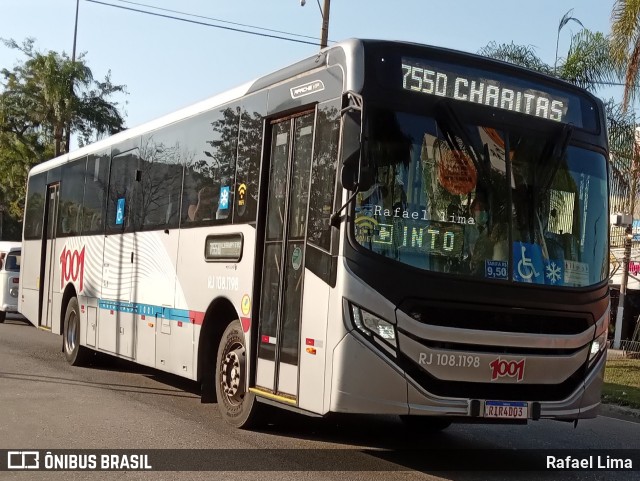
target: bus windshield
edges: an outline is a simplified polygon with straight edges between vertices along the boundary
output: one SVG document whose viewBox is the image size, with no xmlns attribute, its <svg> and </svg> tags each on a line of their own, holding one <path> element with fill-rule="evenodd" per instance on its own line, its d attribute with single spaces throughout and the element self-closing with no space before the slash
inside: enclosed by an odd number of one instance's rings
<svg viewBox="0 0 640 481">
<path fill-rule="evenodd" d="M 374 179 L 373 187 L 358 194 L 356 202 L 355 237 L 359 245 L 373 253 L 421 269 L 436 272 L 515 282 L 574 287 L 594 285 L 606 279 L 608 267 L 607 213 L 608 209 L 606 160 L 600 153 L 569 145 L 571 133 L 566 127 L 553 130 L 553 134 L 544 134 L 516 128 L 479 123 L 461 123 L 457 117 L 437 110 L 428 115 L 378 108 L 372 109 L 369 117 L 368 156 Z"/>
</svg>

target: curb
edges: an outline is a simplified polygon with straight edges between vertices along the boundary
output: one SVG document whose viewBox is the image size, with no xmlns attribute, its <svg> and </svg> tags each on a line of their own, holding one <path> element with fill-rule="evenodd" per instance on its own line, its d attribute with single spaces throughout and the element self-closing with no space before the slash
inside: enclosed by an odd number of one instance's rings
<svg viewBox="0 0 640 481">
<path fill-rule="evenodd" d="M 612 404 L 604 404 L 604 403 L 600 405 L 598 416 L 604 416 L 623 420 L 636 423 L 640 423 L 640 410 L 623 406 Z"/>
</svg>

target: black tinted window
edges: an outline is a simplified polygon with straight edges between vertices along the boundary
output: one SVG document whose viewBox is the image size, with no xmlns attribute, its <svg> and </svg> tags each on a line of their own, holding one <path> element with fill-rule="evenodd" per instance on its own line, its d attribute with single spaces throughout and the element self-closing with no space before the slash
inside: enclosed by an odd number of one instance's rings
<svg viewBox="0 0 640 481">
<path fill-rule="evenodd" d="M 27 201 L 25 210 L 24 235 L 24 239 L 38 239 L 42 238 L 42 229 L 44 213 L 44 209 L 46 190 L 46 173 L 41 173 L 33 176 L 29 179 L 28 184 Z"/>
<path fill-rule="evenodd" d="M 57 236 L 61 236 L 80 235 L 82 226 L 82 203 L 83 197 L 86 162 L 86 157 L 66 164 L 62 168 L 62 178 L 60 188 L 59 206 L 57 230 Z"/>
<path fill-rule="evenodd" d="M 227 222 L 231 220 L 231 207 L 233 203 L 239 116 L 239 107 L 235 105 L 227 105 L 215 111 L 202 114 L 188 120 L 185 128 L 189 152 L 185 159 L 184 197 L 182 218 L 183 226 Z"/>
<path fill-rule="evenodd" d="M 181 163 L 187 152 L 184 140 L 184 125 L 179 124 L 175 126 L 171 126 L 155 132 L 143 138 L 141 146 L 141 178 L 142 186 L 140 199 L 141 219 L 141 229 L 173 228 L 178 226 L 183 175 L 183 167 Z"/>
<path fill-rule="evenodd" d="M 136 205 L 136 171 L 138 167 L 139 151 L 137 148 L 114 156 L 112 157 L 109 190 L 109 197 L 107 209 L 107 228 L 112 231 L 128 231 L 135 230 L 139 225 L 139 211 Z"/>
<path fill-rule="evenodd" d="M 83 235 L 101 233 L 104 231 L 104 224 L 106 204 L 106 198 L 109 169 L 109 151 L 91 155 L 88 158 L 85 181 L 85 187 L 83 205 L 83 222 L 82 231 Z"/>
<path fill-rule="evenodd" d="M 260 166 L 263 142 L 263 118 L 266 113 L 267 98 L 266 94 L 257 94 L 243 101 L 241 113 L 236 184 L 236 199 L 235 222 L 256 222 Z"/>
</svg>

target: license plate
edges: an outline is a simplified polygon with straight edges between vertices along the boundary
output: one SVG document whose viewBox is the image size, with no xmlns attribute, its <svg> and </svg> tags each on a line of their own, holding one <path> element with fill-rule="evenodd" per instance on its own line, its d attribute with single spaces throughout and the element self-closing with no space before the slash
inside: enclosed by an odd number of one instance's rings
<svg viewBox="0 0 640 481">
<path fill-rule="evenodd" d="M 489 418 L 516 419 L 528 419 L 528 402 L 512 401 L 485 401 L 484 417 Z"/>
</svg>

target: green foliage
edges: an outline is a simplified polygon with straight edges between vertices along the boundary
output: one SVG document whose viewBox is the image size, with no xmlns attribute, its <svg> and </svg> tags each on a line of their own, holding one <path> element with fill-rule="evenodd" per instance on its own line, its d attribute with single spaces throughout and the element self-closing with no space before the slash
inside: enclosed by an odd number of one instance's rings
<svg viewBox="0 0 640 481">
<path fill-rule="evenodd" d="M 33 39 L 28 38 L 21 45 L 12 39 L 0 39 L 6 47 L 16 50 L 27 59 L 18 61 L 14 68 L 0 68 L 0 179 L 0 208 L 16 220 L 22 219 L 27 174 L 32 166 L 69 151 L 68 140 L 70 134 L 76 134 L 81 146 L 107 134 L 112 134 L 124 129 L 124 120 L 118 103 L 111 100 L 114 95 L 126 93 L 125 86 L 113 84 L 109 73 L 103 81 L 96 81 L 82 53 L 74 63 L 65 53 L 60 54 L 54 51 L 40 52 L 35 49 Z"/>
<path fill-rule="evenodd" d="M 604 382 L 602 402 L 629 406 L 636 409 L 640 408 L 640 360 L 636 359 L 625 359 L 621 360 L 609 360 L 606 365 Z"/>
<path fill-rule="evenodd" d="M 624 73 L 625 85 L 623 103 L 623 110 L 626 110 L 630 102 L 634 100 L 639 87 L 640 59 L 640 0 L 616 0 L 612 12 L 611 55 L 614 62 Z"/>
<path fill-rule="evenodd" d="M 479 50 L 480 55 L 497 59 L 534 70 L 551 75 L 553 70 L 550 66 L 542 61 L 537 55 L 533 46 L 529 45 L 517 45 L 513 43 L 507 44 L 498 44 L 495 42 L 490 42 L 488 45 Z"/>
<path fill-rule="evenodd" d="M 558 71 L 558 76 L 583 88 L 596 92 L 606 84 L 619 80 L 621 76 L 619 70 L 615 65 L 611 56 L 611 46 L 609 38 L 599 32 L 592 32 L 584 28 L 572 37 L 568 53 Z"/>
</svg>

